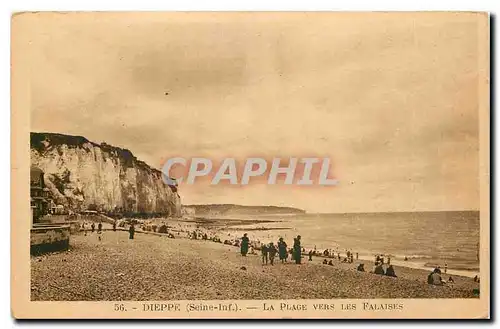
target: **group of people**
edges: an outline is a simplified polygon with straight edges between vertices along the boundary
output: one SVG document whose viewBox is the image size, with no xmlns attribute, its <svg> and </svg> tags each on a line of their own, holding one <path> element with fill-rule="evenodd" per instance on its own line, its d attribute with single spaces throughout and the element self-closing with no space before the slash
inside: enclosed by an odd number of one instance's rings
<svg viewBox="0 0 500 329">
<path fill-rule="evenodd" d="M 279 256 L 279 260 L 283 263 L 287 262 L 289 254 L 291 255 L 293 261 L 297 264 L 301 264 L 303 250 L 301 246 L 301 237 L 299 234 L 294 240 L 293 247 L 289 250 L 287 244 L 281 236 L 275 246 L 274 241 L 267 244 L 261 244 L 257 249 L 261 250 L 262 264 L 265 265 L 269 264 L 274 265 L 274 260 L 277 254 Z M 241 255 L 245 256 L 249 253 L 250 247 L 250 241 L 246 232 L 239 241 Z"/>
<path fill-rule="evenodd" d="M 375 255 L 375 264 L 379 263 L 383 265 L 385 264 L 385 260 L 384 255 L 377 255 L 379 254 Z M 387 265 L 390 265 L 391 261 L 391 259 L 389 255 L 387 258 Z"/>
<path fill-rule="evenodd" d="M 325 249 L 322 254 L 322 255 L 317 252 L 316 250 L 312 251 L 310 251 L 310 259 L 312 255 L 337 258 L 340 261 L 342 261 L 346 263 L 353 263 L 354 261 L 354 254 L 357 261 L 359 258 L 359 253 L 357 252 L 355 253 L 350 250 L 346 250 L 346 257 L 342 258 L 341 254 L 338 250 L 336 252 L 331 249 Z"/>
<path fill-rule="evenodd" d="M 99 222 L 97 227 L 97 231 L 98 233 L 102 232 L 102 227 L 103 229 L 102 222 Z M 95 222 L 92 222 L 90 226 L 91 232 L 94 233 L 96 228 Z M 81 226 L 81 229 L 86 232 L 86 228 L 87 222 L 83 222 Z"/>
</svg>

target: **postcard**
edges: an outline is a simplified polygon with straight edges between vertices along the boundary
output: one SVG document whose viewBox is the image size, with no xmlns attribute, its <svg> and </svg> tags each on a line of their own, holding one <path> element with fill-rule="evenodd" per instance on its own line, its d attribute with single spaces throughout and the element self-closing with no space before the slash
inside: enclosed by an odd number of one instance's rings
<svg viewBox="0 0 500 329">
<path fill-rule="evenodd" d="M 25 12 L 12 15 L 11 264 L 12 315 L 19 319 L 182 319 L 209 318 L 440 319 L 444 318 L 485 319 L 490 318 L 490 26 L 488 13 L 464 12 Z"/>
</svg>

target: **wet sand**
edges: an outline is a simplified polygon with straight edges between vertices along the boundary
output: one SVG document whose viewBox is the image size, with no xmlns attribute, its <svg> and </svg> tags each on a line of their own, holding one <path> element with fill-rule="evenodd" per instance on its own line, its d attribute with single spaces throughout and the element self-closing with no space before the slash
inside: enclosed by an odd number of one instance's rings
<svg viewBox="0 0 500 329">
<path fill-rule="evenodd" d="M 129 240 L 127 231 L 104 231 L 102 241 L 98 241 L 97 234 L 72 235 L 70 251 L 31 258 L 31 300 L 175 300 L 246 299 L 325 299 L 348 298 L 476 298 L 472 290 L 480 285 L 465 277 L 454 277 L 456 283 L 452 286 L 431 286 L 426 283 L 427 271 L 395 266 L 399 278 L 393 278 L 355 271 L 357 263 L 347 264 L 334 261 L 334 266 L 322 265 L 322 257 L 314 257 L 312 263 L 303 258 L 303 265 L 281 264 L 262 266 L 260 255 L 240 256 L 238 248 L 209 241 L 177 238 L 172 239 L 159 235 L 137 233 L 134 240 Z M 371 270 L 371 265 L 364 261 L 366 270 Z"/>
</svg>

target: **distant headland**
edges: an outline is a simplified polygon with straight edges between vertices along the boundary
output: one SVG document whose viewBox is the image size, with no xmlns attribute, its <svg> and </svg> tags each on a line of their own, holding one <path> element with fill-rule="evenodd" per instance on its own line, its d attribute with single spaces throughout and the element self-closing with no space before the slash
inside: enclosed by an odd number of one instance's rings
<svg viewBox="0 0 500 329">
<path fill-rule="evenodd" d="M 195 204 L 191 205 L 184 205 L 182 206 L 185 211 L 192 212 L 198 216 L 202 215 L 259 215 L 282 214 L 303 214 L 307 211 L 300 209 L 291 207 L 271 206 L 251 206 L 232 204 Z"/>
</svg>

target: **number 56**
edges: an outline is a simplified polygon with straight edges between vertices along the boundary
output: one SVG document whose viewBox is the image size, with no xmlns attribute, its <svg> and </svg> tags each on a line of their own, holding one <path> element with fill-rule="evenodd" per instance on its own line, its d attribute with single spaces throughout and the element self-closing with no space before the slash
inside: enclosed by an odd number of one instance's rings
<svg viewBox="0 0 500 329">
<path fill-rule="evenodd" d="M 126 311 L 124 304 L 114 304 L 114 311 Z"/>
</svg>

